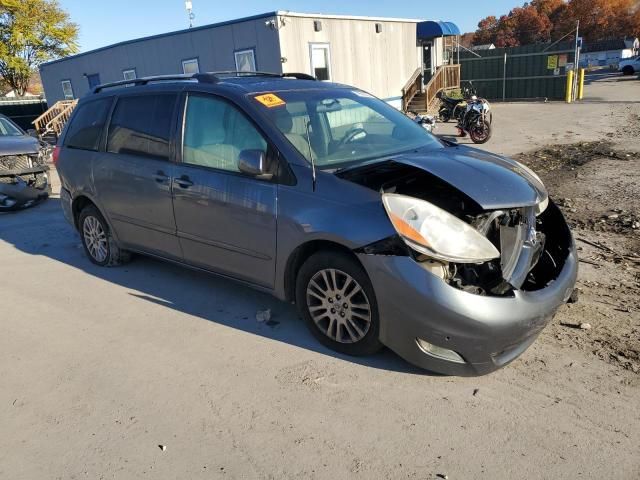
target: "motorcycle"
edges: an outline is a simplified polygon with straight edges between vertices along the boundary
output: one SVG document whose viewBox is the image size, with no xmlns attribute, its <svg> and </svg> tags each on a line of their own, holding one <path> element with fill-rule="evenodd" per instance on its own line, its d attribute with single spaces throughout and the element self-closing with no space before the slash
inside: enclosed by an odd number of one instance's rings
<svg viewBox="0 0 640 480">
<path fill-rule="evenodd" d="M 441 102 L 441 107 L 439 113 L 440 121 L 447 122 L 452 118 L 458 121 L 457 127 L 460 136 L 464 137 L 468 133 L 472 141 L 477 144 L 482 144 L 487 142 L 491 138 L 492 132 L 492 114 L 489 102 L 484 99 L 477 96 L 477 92 L 471 82 L 462 88 L 463 99 L 449 97 L 441 90 L 436 96 Z"/>
<path fill-rule="evenodd" d="M 464 111 L 466 103 L 463 99 L 448 97 L 444 91 L 439 91 L 435 96 L 440 100 L 441 104 L 438 115 L 439 120 L 444 123 L 448 123 L 452 119 L 458 120 Z"/>
<path fill-rule="evenodd" d="M 484 99 L 474 96 L 472 96 L 466 107 L 464 112 L 459 120 L 457 127 L 459 131 L 459 135 L 463 137 L 468 133 L 472 141 L 476 144 L 484 144 L 492 137 L 492 114 L 489 102 Z"/>
</svg>

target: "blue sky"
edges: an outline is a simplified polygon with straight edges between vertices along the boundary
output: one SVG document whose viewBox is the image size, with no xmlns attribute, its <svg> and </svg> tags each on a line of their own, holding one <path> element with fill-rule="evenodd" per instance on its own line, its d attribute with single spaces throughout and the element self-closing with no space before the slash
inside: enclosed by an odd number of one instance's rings
<svg viewBox="0 0 640 480">
<path fill-rule="evenodd" d="M 513 7 L 522 4 L 525 0 L 462 0 L 446 1 L 424 0 L 420 1 L 394 0 L 327 0 L 299 1 L 281 0 L 276 2 L 269 0 L 218 1 L 206 0 L 192 0 L 196 16 L 195 25 L 202 25 L 278 10 L 288 10 L 310 13 L 385 16 L 453 21 L 464 31 L 474 31 L 479 20 L 488 15 L 497 15 L 505 13 Z M 70 13 L 72 20 L 80 26 L 80 51 L 86 51 L 121 41 L 181 29 L 189 27 L 183 0 L 111 0 L 98 3 L 85 0 L 59 0 L 62 7 Z"/>
</svg>

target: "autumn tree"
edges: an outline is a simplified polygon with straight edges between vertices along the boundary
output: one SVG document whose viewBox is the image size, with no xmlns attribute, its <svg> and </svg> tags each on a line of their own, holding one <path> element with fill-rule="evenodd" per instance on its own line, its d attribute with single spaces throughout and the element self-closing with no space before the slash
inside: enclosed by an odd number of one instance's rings
<svg viewBox="0 0 640 480">
<path fill-rule="evenodd" d="M 638 8 L 637 3 L 633 0 L 570 0 L 557 21 L 560 30 L 568 31 L 575 27 L 577 22 L 580 21 L 580 34 L 590 42 L 614 38 L 622 38 L 633 35 L 637 37 L 640 33 L 640 25 L 637 20 Z"/>
<path fill-rule="evenodd" d="M 555 13 L 562 9 L 565 4 L 564 0 L 532 0 L 529 5 L 536 9 L 539 14 L 545 16 L 551 20 Z"/>
<path fill-rule="evenodd" d="M 480 21 L 478 24 L 478 29 L 475 33 L 474 38 L 474 45 L 480 45 L 493 43 L 495 39 L 495 33 L 497 29 L 499 23 L 498 19 L 494 16 L 488 16 Z"/>
<path fill-rule="evenodd" d="M 562 0 L 533 0 L 522 7 L 513 8 L 509 13 L 498 18 L 491 16 L 480 21 L 474 39 L 474 44 L 494 43 L 498 47 L 514 46 L 556 40 L 575 29 L 577 22 L 580 21 L 580 34 L 588 41 L 593 42 L 610 38 L 621 38 L 640 35 L 640 3 L 636 0 L 570 0 L 566 2 Z"/>
<path fill-rule="evenodd" d="M 71 22 L 67 13 L 61 8 L 56 0 L 0 0 L 0 75 L 9 86 L 15 91 L 18 96 L 23 96 L 27 90 L 33 72 L 40 63 L 71 54 L 77 52 L 78 48 L 77 42 L 78 30 L 77 25 Z"/>
<path fill-rule="evenodd" d="M 528 4 L 523 7 L 518 7 L 511 10 L 508 15 L 503 15 L 499 19 L 493 16 L 488 17 L 480 21 L 474 39 L 475 45 L 492 43 L 499 47 L 510 47 L 524 44 L 549 41 L 552 29 L 552 25 L 547 15 L 539 12 L 536 7 Z"/>
</svg>

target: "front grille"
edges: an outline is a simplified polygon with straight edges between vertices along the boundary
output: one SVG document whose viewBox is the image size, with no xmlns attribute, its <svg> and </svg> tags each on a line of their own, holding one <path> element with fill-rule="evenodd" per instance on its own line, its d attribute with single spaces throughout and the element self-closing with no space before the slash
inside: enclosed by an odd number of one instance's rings
<svg viewBox="0 0 640 480">
<path fill-rule="evenodd" d="M 37 156 L 21 155 L 12 155 L 8 156 L 4 156 L 0 157 L 0 172 L 2 169 L 11 170 L 28 169 L 37 166 Z"/>
</svg>

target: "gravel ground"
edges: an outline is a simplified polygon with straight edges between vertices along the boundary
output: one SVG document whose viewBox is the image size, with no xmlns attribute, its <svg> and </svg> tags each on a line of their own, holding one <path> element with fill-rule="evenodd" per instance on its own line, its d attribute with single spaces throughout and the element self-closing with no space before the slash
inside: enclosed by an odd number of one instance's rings
<svg viewBox="0 0 640 480">
<path fill-rule="evenodd" d="M 638 157 L 625 154 L 640 151 L 638 132 L 638 84 L 616 76 L 592 77 L 582 104 L 496 104 L 496 135 L 484 148 L 512 155 L 528 152 L 522 159 L 540 171 L 553 196 L 559 199 L 581 242 L 580 302 L 566 305 L 532 348 L 507 368 L 485 377 L 468 379 L 428 375 L 411 367 L 388 351 L 366 359 L 345 358 L 318 346 L 290 306 L 233 283 L 142 257 L 119 269 L 97 269 L 84 258 L 77 236 L 63 219 L 57 197 L 34 209 L 0 217 L 0 427 L 0 478 L 20 479 L 255 478 L 417 478 L 483 479 L 550 478 L 636 479 L 640 477 L 640 376 L 638 372 L 638 265 L 633 259 L 639 256 L 638 231 L 632 227 L 638 216 Z M 612 141 L 588 162 L 581 162 L 585 147 L 569 144 Z M 272 327 L 255 321 L 255 312 L 272 308 Z M 553 159 L 573 150 L 579 152 L 560 162 Z M 592 329 L 573 328 L 587 322 Z M 612 157 L 606 149 L 625 157 Z M 446 135 L 449 124 L 438 131 Z"/>
</svg>

